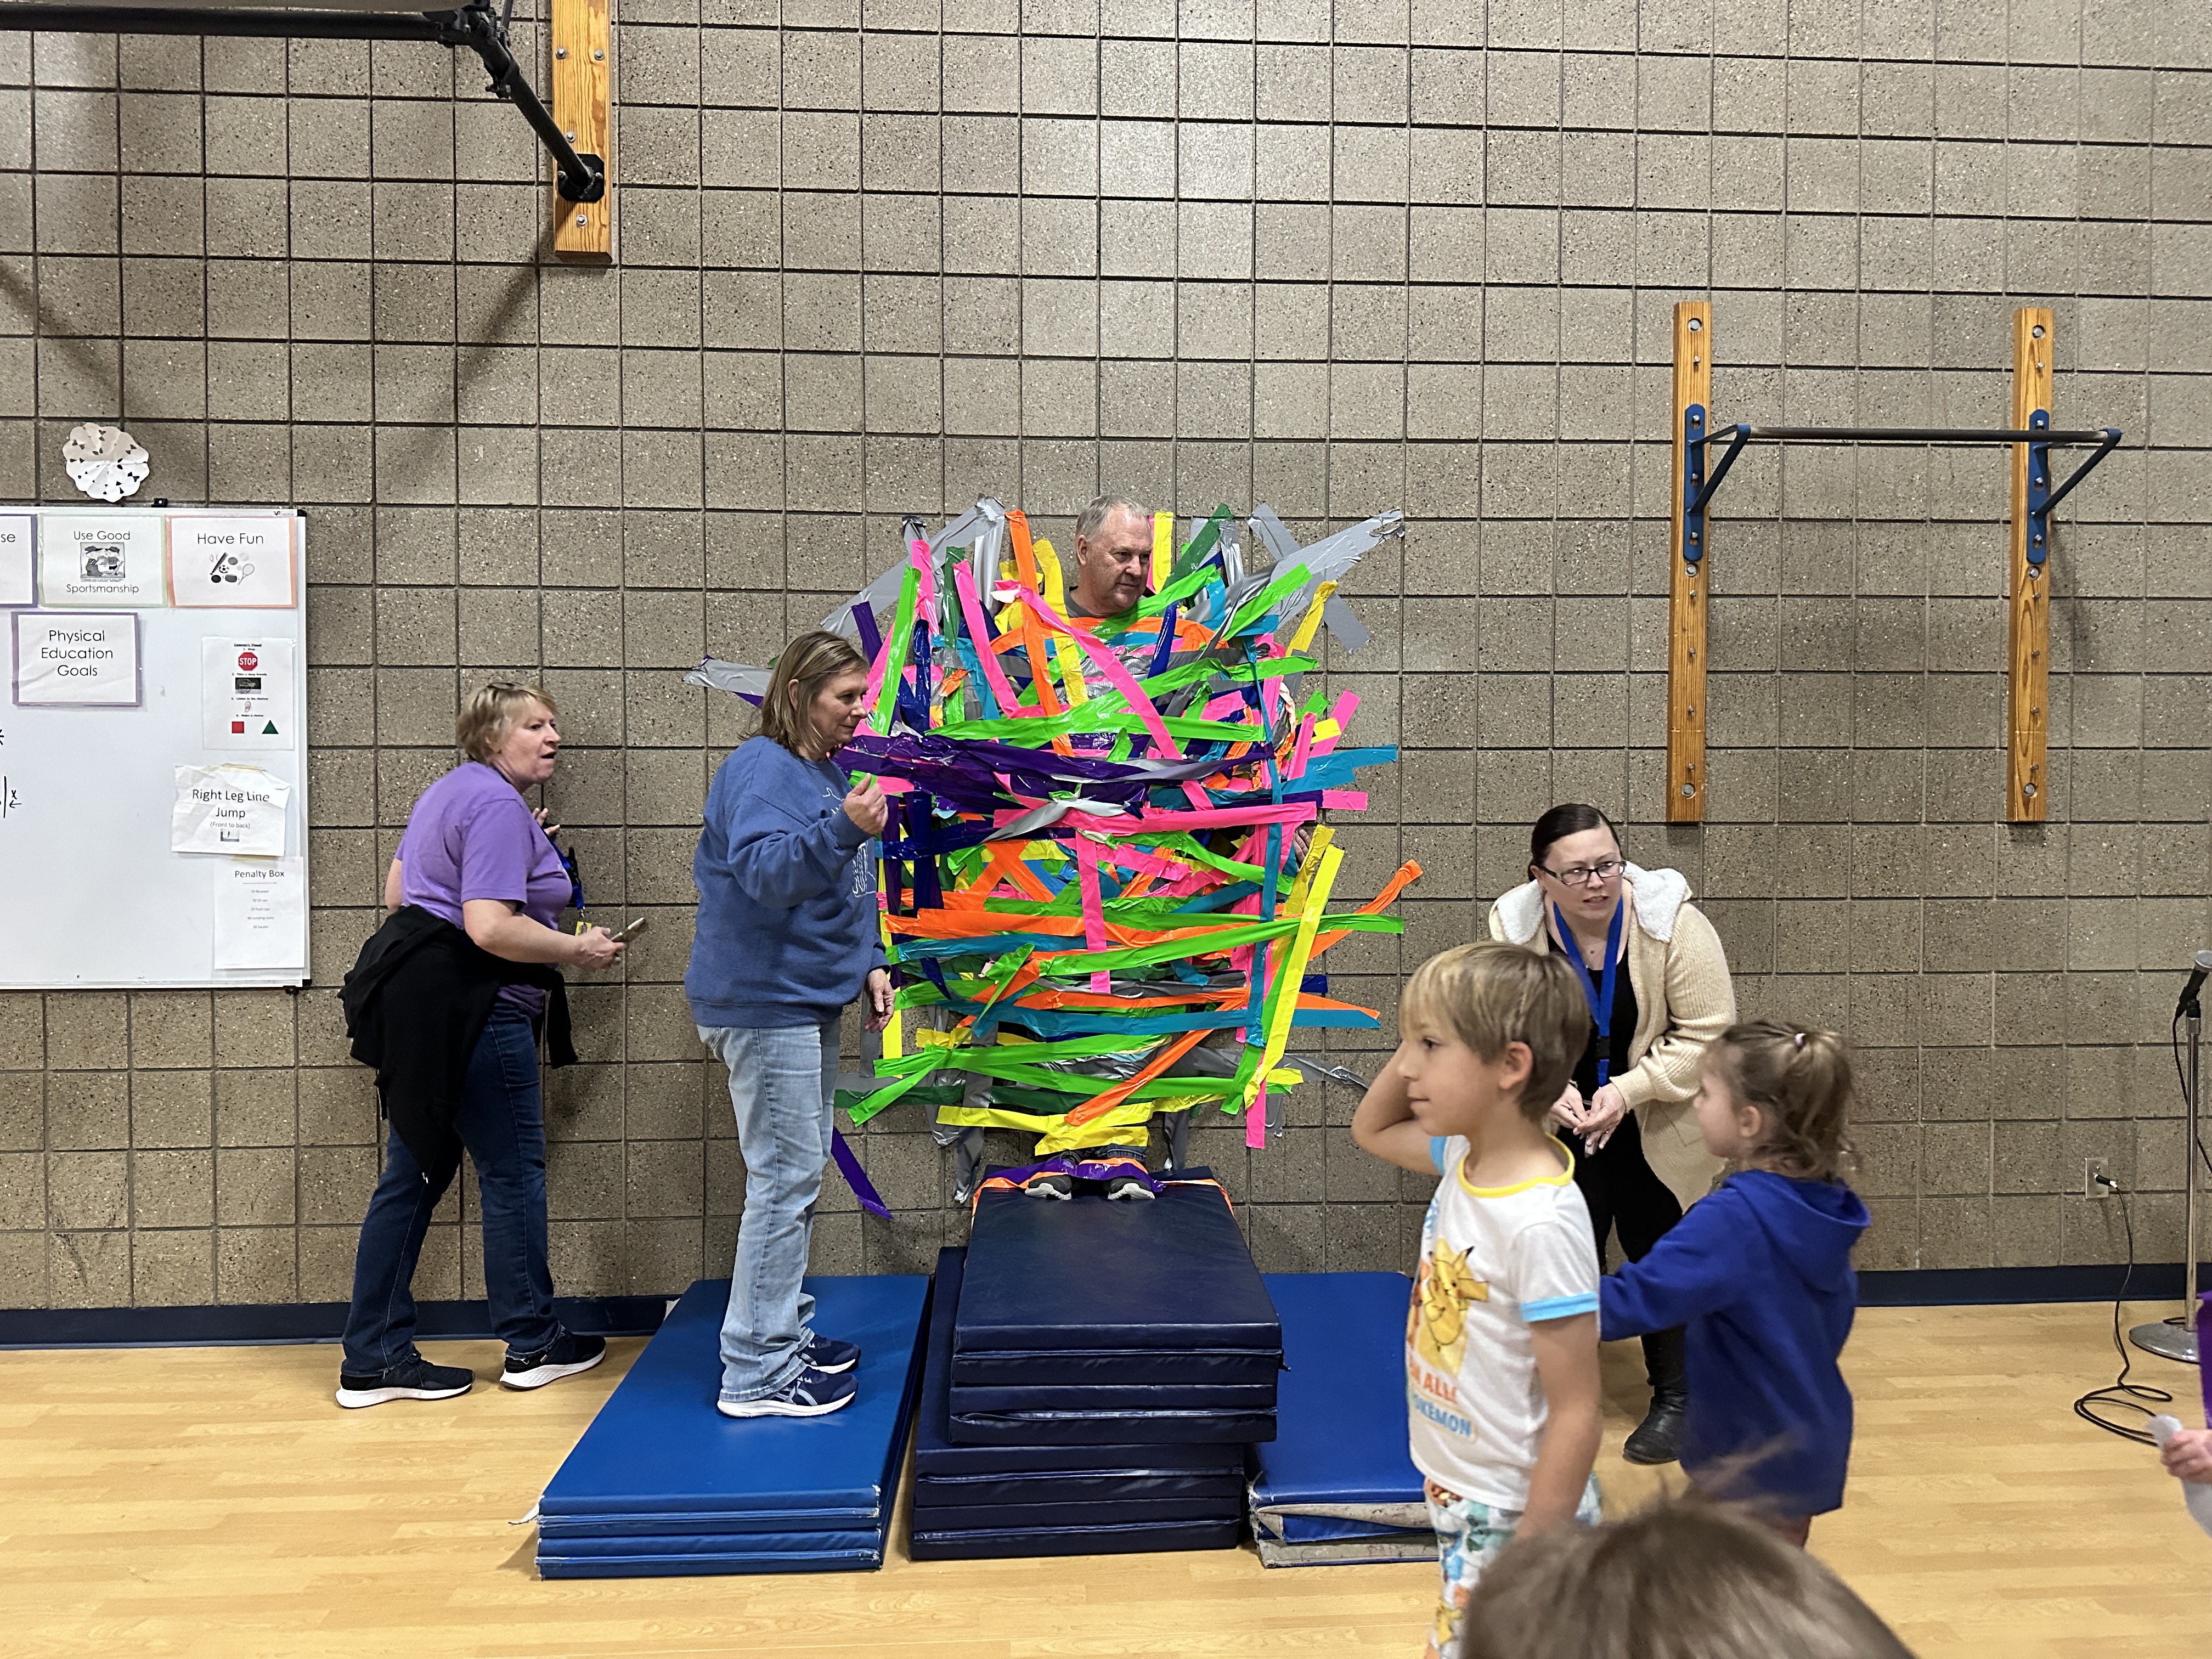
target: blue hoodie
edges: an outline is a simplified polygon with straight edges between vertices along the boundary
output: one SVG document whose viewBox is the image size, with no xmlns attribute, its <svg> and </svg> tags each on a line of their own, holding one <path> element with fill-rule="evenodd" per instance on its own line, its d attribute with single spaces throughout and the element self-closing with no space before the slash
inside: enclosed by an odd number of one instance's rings
<svg viewBox="0 0 2212 1659">
<path fill-rule="evenodd" d="M 1859 1197 L 1842 1183 L 1790 1179 L 1768 1171 L 1736 1173 L 1697 1204 L 1646 1255 L 1601 1280 L 1601 1336 L 1609 1340 L 1685 1326 L 1688 1404 L 1680 1455 L 1681 1466 L 1717 1496 L 1759 1496 L 1786 1515 L 1812 1516 L 1840 1508 L 1852 1434 L 1853 1401 L 1837 1364 L 1856 1312 L 1856 1283 L 1850 1253 L 1870 1219 Z M 1747 1462 L 1741 1469 L 1723 1467 L 1731 1458 Z"/>
<path fill-rule="evenodd" d="M 684 988 L 697 1025 L 780 1029 L 826 1023 L 860 994 L 870 969 L 884 965 L 869 837 L 842 811 L 847 781 L 832 763 L 804 761 L 772 738 L 758 735 L 726 757 L 710 785 L 693 872 L 701 902 Z"/>
</svg>

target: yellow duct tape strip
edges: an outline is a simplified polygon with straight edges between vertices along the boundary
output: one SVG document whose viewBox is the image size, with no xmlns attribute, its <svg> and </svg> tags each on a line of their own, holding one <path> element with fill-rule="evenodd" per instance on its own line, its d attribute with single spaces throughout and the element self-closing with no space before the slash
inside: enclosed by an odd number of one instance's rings
<svg viewBox="0 0 2212 1659">
<path fill-rule="evenodd" d="M 1328 895 L 1343 858 L 1340 848 L 1323 848 L 1309 897 L 1286 961 L 1278 973 L 1277 985 L 1292 988 L 1291 994 L 1277 996 L 1261 1065 L 1244 1092 L 1248 1109 L 1259 1093 L 1263 1075 L 1269 1080 L 1286 1047 L 1297 1000 L 1294 988 L 1302 979 Z"/>
</svg>

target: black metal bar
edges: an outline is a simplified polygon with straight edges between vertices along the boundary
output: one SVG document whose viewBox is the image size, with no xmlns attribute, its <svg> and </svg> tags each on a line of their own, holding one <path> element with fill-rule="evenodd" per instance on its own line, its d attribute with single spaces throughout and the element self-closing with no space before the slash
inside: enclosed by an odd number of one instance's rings
<svg viewBox="0 0 2212 1659">
<path fill-rule="evenodd" d="M 471 0 L 465 6 L 438 12 L 371 12 L 0 3 L 0 29 L 60 33 L 125 33 L 253 38 L 410 40 L 471 48 L 490 77 L 487 91 L 514 104 L 556 162 L 559 194 L 568 202 L 586 203 L 602 199 L 605 188 L 605 166 L 598 156 L 580 155 L 531 88 L 508 46 L 506 29 L 486 0 Z"/>
<path fill-rule="evenodd" d="M 2099 448 L 2081 464 L 2058 489 L 2049 495 L 2043 506 L 2046 517 L 2075 487 L 2114 449 L 2123 435 L 2121 428 L 2106 428 Z"/>
<path fill-rule="evenodd" d="M 2033 442 L 2063 446 L 2109 445 L 2112 428 L 2067 430 L 2031 430 L 1932 428 L 1830 428 L 1751 425 L 1745 428 L 1749 441 L 1786 441 L 1849 443 L 1951 444 L 2013 444 Z M 1711 443 L 1732 428 L 1716 425 L 1700 442 Z"/>
<path fill-rule="evenodd" d="M 1731 442 L 1691 505 L 1691 511 L 1701 513 L 1716 491 L 1753 433 L 1753 428 L 1741 422 L 1730 427 L 1716 430 L 1699 441 L 1709 442 L 1723 430 L 1731 434 Z"/>
<path fill-rule="evenodd" d="M 449 45 L 441 17 L 422 13 L 262 10 L 233 9 L 174 9 L 151 7 L 0 3 L 0 29 L 63 33 L 158 34 L 256 38 L 303 38 L 366 40 L 416 40 Z"/>
</svg>

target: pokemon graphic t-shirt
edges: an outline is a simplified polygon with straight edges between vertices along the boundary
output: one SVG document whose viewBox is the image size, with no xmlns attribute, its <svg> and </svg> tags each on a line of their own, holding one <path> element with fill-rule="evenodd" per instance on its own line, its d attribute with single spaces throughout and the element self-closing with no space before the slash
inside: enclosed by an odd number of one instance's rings
<svg viewBox="0 0 2212 1659">
<path fill-rule="evenodd" d="M 1425 1478 L 1462 1497 L 1511 1510 L 1522 1510 L 1548 1410 L 1535 1366 L 1530 1324 L 1592 1312 L 1598 1307 L 1598 1260 L 1586 1206 L 1572 1176 L 1573 1155 L 1556 1139 L 1559 1174 L 1496 1189 L 1471 1187 L 1462 1169 L 1469 1143 L 1462 1137 L 1433 1139 L 1431 1150 L 1443 1176 L 1426 1215 L 1407 1330 L 1407 1364 L 1412 1460 Z"/>
</svg>

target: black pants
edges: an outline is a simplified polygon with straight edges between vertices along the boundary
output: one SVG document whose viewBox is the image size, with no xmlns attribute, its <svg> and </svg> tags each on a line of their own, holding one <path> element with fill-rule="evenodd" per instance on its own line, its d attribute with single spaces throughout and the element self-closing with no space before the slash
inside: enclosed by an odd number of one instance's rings
<svg viewBox="0 0 2212 1659">
<path fill-rule="evenodd" d="M 1682 1216 L 1682 1208 L 1672 1192 L 1650 1169 L 1644 1152 L 1637 1115 L 1632 1109 L 1624 1117 L 1606 1145 L 1594 1154 L 1576 1149 L 1575 1177 L 1587 1206 L 1598 1251 L 1600 1270 L 1605 1270 L 1608 1232 L 1615 1233 L 1626 1261 L 1638 1261 Z"/>
</svg>

